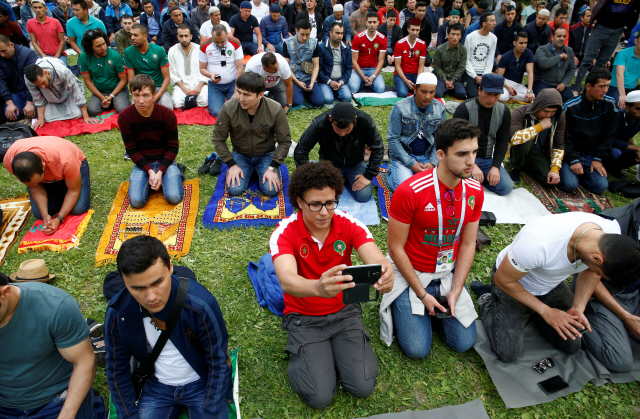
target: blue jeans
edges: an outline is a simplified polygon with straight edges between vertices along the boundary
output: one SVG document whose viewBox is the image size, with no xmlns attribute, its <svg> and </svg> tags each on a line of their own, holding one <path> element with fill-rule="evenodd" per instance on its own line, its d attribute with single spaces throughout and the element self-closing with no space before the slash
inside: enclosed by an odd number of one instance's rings
<svg viewBox="0 0 640 419">
<path fill-rule="evenodd" d="M 65 55 L 61 55 L 58 59 L 62 61 L 65 65 L 67 68 L 68 66 L 68 57 Z M 54 56 L 53 56 L 48 56 L 46 57 L 55 58 Z"/>
<path fill-rule="evenodd" d="M 364 82 L 354 69 L 350 78 L 348 84 L 351 93 L 357 93 L 364 86 Z M 371 86 L 376 93 L 381 93 L 385 92 L 386 86 L 381 72 L 374 80 L 373 84 Z M 376 68 L 361 68 L 363 75 L 367 77 L 374 75 Z"/>
<path fill-rule="evenodd" d="M 23 91 L 19 92 L 11 92 L 11 99 L 16 107 L 18 108 L 18 116 L 16 121 L 20 120 L 24 118 L 24 112 L 23 110 L 26 105 L 27 99 L 27 91 Z M 5 101 L 4 106 L 3 118 L 6 118 L 6 110 L 7 106 Z"/>
<path fill-rule="evenodd" d="M 466 328 L 455 318 L 438 319 L 429 315 L 425 309 L 425 315 L 421 316 L 412 314 L 409 294 L 411 287 L 402 292 L 391 305 L 395 330 L 399 345 L 403 353 L 408 357 L 414 359 L 424 358 L 429 354 L 432 340 L 432 322 L 434 323 L 436 331 L 440 334 L 446 345 L 457 352 L 464 352 L 470 349 L 475 341 L 476 330 L 475 323 Z M 440 296 L 440 280 L 434 280 L 425 288 L 426 292 L 435 297 Z"/>
<path fill-rule="evenodd" d="M 465 100 L 467 97 L 465 87 L 460 81 L 454 81 L 454 87 L 452 90 L 448 90 L 444 81 L 438 78 L 437 81 L 437 85 L 435 97 L 438 98 L 442 98 L 447 93 L 451 94 L 455 99 Z"/>
<path fill-rule="evenodd" d="M 277 44 L 273 44 L 272 42 L 272 46 L 275 48 L 275 52 L 279 54 L 282 54 L 283 52 L 283 42 L 282 40 Z M 268 52 L 267 46 L 265 44 L 263 48 L 265 52 Z M 263 40 L 264 42 L 264 39 Z"/>
<path fill-rule="evenodd" d="M 394 84 L 396 88 L 397 96 L 403 98 L 408 96 L 409 89 L 405 83 L 400 77 L 397 73 L 394 77 Z M 404 73 L 406 78 L 411 81 L 415 84 L 417 78 L 417 74 Z"/>
<path fill-rule="evenodd" d="M 230 195 L 235 196 L 239 195 L 245 192 L 248 188 L 249 183 L 254 170 L 257 172 L 261 191 L 265 196 L 277 196 L 280 190 L 272 188 L 268 181 L 263 183 L 262 180 L 265 173 L 268 169 L 272 161 L 274 152 L 255 157 L 249 157 L 233 151 L 232 154 L 234 160 L 243 173 L 244 178 L 240 177 L 240 185 L 234 181 L 234 185 L 227 187 L 227 191 Z M 278 167 L 277 173 L 280 178 L 280 170 Z"/>
<path fill-rule="evenodd" d="M 81 191 L 77 201 L 69 214 L 72 215 L 80 215 L 86 213 L 90 208 L 90 197 L 91 193 L 90 174 L 89 166 L 87 160 L 83 160 L 80 167 L 81 185 Z M 42 184 L 47 194 L 47 212 L 51 216 L 59 212 L 62 206 L 68 190 L 65 180 L 55 182 Z M 37 220 L 42 220 L 42 216 L 39 209 L 31 196 L 30 189 L 27 188 L 30 197 L 32 213 Z"/>
<path fill-rule="evenodd" d="M 181 386 L 172 386 L 163 384 L 159 382 L 154 378 L 150 378 L 144 385 L 138 404 L 139 419 L 177 418 L 181 411 L 181 406 L 187 408 L 189 419 L 199 419 L 203 417 L 203 407 L 207 393 L 207 387 L 205 382 L 201 379 L 191 383 Z"/>
<path fill-rule="evenodd" d="M 355 179 L 357 175 L 362 175 L 365 173 L 367 166 L 366 162 L 362 161 L 362 162 L 354 166 L 347 168 L 340 169 L 343 176 L 351 194 L 354 199 L 359 202 L 366 202 L 370 200 L 372 196 L 372 182 L 368 185 L 362 189 L 358 191 L 353 191 L 353 184 L 355 183 Z"/>
<path fill-rule="evenodd" d="M 311 92 L 302 90 L 296 83 L 293 83 L 293 98 L 292 103 L 294 107 L 302 105 L 304 103 L 305 97 L 307 98 L 313 107 L 321 107 L 325 104 L 323 93 L 317 81 L 313 85 Z M 309 81 L 304 82 L 308 85 L 311 82 Z"/>
<path fill-rule="evenodd" d="M 150 188 L 149 181 L 149 174 L 136 166 L 134 166 L 129 179 L 130 183 L 128 192 L 129 194 L 130 205 L 134 208 L 142 208 L 148 201 Z M 184 195 L 183 176 L 175 163 L 173 163 L 167 169 L 162 178 L 162 188 L 164 196 L 168 203 L 174 205 L 181 202 Z M 153 170 L 157 172 L 162 162 L 151 162 L 150 165 Z"/>
<path fill-rule="evenodd" d="M 211 116 L 216 117 L 220 111 L 226 100 L 230 100 L 234 94 L 235 88 L 235 80 L 228 84 L 214 83 L 211 81 L 208 82 L 208 100 L 209 112 Z"/>
<path fill-rule="evenodd" d="M 392 159 L 390 163 L 390 168 L 387 174 L 387 179 L 390 187 L 393 192 L 401 183 L 402 183 L 414 175 L 413 171 L 408 167 L 404 165 L 398 160 Z M 411 155 L 418 163 L 423 164 L 430 162 L 427 157 L 423 155 L 421 156 Z"/>
<path fill-rule="evenodd" d="M 492 167 L 493 158 L 476 158 L 475 162 L 478 167 L 482 170 L 484 176 L 484 180 L 482 184 L 485 188 L 499 195 L 507 195 L 512 191 L 514 187 L 513 182 L 511 178 L 505 168 L 501 165 L 499 169 L 500 179 L 499 183 L 497 185 L 493 186 L 490 185 L 487 179 L 487 175 Z"/>
<path fill-rule="evenodd" d="M 351 92 L 347 84 L 342 85 L 338 90 L 333 90 L 327 83 L 321 83 L 320 86 L 324 99 L 324 104 L 331 104 L 337 97 L 337 100 L 343 102 L 347 102 L 351 101 Z"/>
<path fill-rule="evenodd" d="M 258 45 L 254 42 L 241 42 L 242 49 L 244 54 L 253 56 L 257 54 Z"/>
<path fill-rule="evenodd" d="M 592 159 L 591 156 L 580 154 L 580 162 L 583 168 L 583 175 L 577 175 L 571 171 L 569 162 L 564 160 L 560 170 L 560 182 L 558 186 L 559 188 L 568 192 L 573 192 L 581 183 L 589 190 L 594 193 L 599 194 L 603 193 L 608 187 L 608 182 L 607 177 L 601 175 L 595 171 L 591 172 L 590 167 Z"/>
<path fill-rule="evenodd" d="M 610 85 L 609 90 L 608 88 L 607 96 L 609 96 L 614 99 L 614 100 L 616 104 L 616 110 L 620 112 L 624 110 L 624 106 L 622 109 L 618 108 L 617 104 L 620 98 L 619 91 L 618 93 L 618 89 L 616 86 Z M 629 89 L 625 88 L 625 94 L 627 94 L 636 89 Z"/>
<path fill-rule="evenodd" d="M 0 407 L 0 419 L 57 419 L 61 411 L 65 401 L 58 396 L 44 406 L 28 410 L 20 410 L 9 408 Z M 82 403 L 75 417 L 77 419 L 95 419 L 93 400 L 93 389 L 90 389 L 85 399 Z"/>
</svg>

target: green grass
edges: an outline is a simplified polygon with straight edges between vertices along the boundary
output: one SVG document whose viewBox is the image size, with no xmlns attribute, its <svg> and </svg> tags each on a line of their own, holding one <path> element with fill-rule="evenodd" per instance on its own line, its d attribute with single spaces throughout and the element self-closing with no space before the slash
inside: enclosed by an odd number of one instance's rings
<svg viewBox="0 0 640 419">
<path fill-rule="evenodd" d="M 216 178 L 205 176 L 200 179 L 200 197 L 198 219 L 190 254 L 177 262 L 194 270 L 198 278 L 218 299 L 230 336 L 230 348 L 240 347 L 239 360 L 241 410 L 244 417 L 281 418 L 346 418 L 409 410 L 423 410 L 464 403 L 480 397 L 491 418 L 617 418 L 640 417 L 638 384 L 610 384 L 597 388 L 590 383 L 580 392 L 543 405 L 520 409 L 506 409 L 481 360 L 474 350 L 460 355 L 448 349 L 438 337 L 434 337 L 431 353 L 425 360 L 410 360 L 402 354 L 396 343 L 388 348 L 379 340 L 378 303 L 363 304 L 363 319 L 380 365 L 377 387 L 372 396 L 366 399 L 356 399 L 339 387 L 333 402 L 323 410 L 307 408 L 289 386 L 287 375 L 288 360 L 284 352 L 287 341 L 286 333 L 280 327 L 280 319 L 258 305 L 246 271 L 248 260 L 257 261 L 268 249 L 268 240 L 273 228 L 251 228 L 220 231 L 204 228 L 200 220 L 215 187 Z M 103 320 L 107 306 L 102 291 L 103 277 L 116 266 L 94 267 L 94 255 L 120 182 L 127 181 L 133 164 L 123 160 L 123 143 L 117 130 L 67 138 L 80 146 L 90 162 L 92 185 L 92 207 L 95 211 L 79 248 L 60 253 L 46 252 L 17 255 L 17 243 L 10 250 L 2 271 L 8 273 L 15 272 L 22 261 L 36 257 L 45 258 L 50 270 L 58 276 L 51 284 L 65 290 L 77 299 L 86 317 Z M 212 127 L 180 125 L 179 129 L 181 146 L 177 161 L 187 165 L 186 178 L 195 178 L 204 158 L 214 150 L 211 141 Z M 488 281 L 490 268 L 497 254 L 519 232 L 519 226 L 500 225 L 485 229 L 493 244 L 477 254 L 468 280 Z M 296 141 L 320 110 L 303 110 L 289 114 L 292 138 Z M 8 197 L 25 193 L 25 187 L 4 170 L 0 170 L 1 196 Z M 385 140 L 390 106 L 363 109 L 371 114 Z M 378 245 L 386 253 L 386 221 L 370 228 Z M 105 397 L 108 393 L 104 370 L 99 368 L 95 386 Z M 616 205 L 626 205 L 630 200 L 606 192 Z M 288 167 L 294 167 L 293 159 L 287 159 Z M 386 74 L 387 83 L 392 83 L 392 75 Z M 627 177 L 636 177 L 630 169 Z M 27 227 L 35 221 L 31 215 Z M 23 228 L 19 239 L 27 232 Z M 354 263 L 362 263 L 354 256 Z"/>
</svg>

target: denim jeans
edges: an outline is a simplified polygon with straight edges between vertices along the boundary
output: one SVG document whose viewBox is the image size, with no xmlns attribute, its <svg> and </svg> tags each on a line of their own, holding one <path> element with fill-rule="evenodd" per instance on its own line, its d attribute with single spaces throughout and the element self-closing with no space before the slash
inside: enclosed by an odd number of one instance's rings
<svg viewBox="0 0 640 419">
<path fill-rule="evenodd" d="M 68 57 L 65 55 L 61 55 L 58 59 L 62 61 L 65 65 L 67 68 L 68 66 Z M 48 56 L 46 57 L 55 58 L 54 56 L 53 56 Z"/>
<path fill-rule="evenodd" d="M 353 191 L 353 184 L 355 183 L 355 179 L 357 175 L 362 175 L 365 173 L 367 166 L 366 162 L 362 161 L 362 162 L 354 166 L 348 168 L 344 168 L 340 169 L 350 193 L 355 200 L 359 202 L 366 202 L 370 200 L 372 196 L 372 182 L 368 185 L 362 189 L 358 191 Z"/>
<path fill-rule="evenodd" d="M 114 97 L 109 108 L 105 108 L 102 106 L 102 102 L 95 94 L 91 94 L 90 98 L 87 104 L 87 111 L 90 116 L 96 116 L 103 112 L 114 108 L 116 112 L 120 113 L 130 105 L 129 93 L 128 89 L 125 88 Z M 100 92 L 105 96 L 111 95 L 111 92 Z"/>
<path fill-rule="evenodd" d="M 235 80 L 227 84 L 215 83 L 211 81 L 208 82 L 208 100 L 209 112 L 211 116 L 216 117 L 220 111 L 226 100 L 230 100 L 234 94 L 235 88 Z"/>
<path fill-rule="evenodd" d="M 262 193 L 267 196 L 274 196 L 278 195 L 279 191 L 278 189 L 273 189 L 267 180 L 264 184 L 262 180 L 265 173 L 268 169 L 272 161 L 274 152 L 255 157 L 249 157 L 233 151 L 232 154 L 234 160 L 243 173 L 244 178 L 240 177 L 240 185 L 234 181 L 234 185 L 227 187 L 227 191 L 230 195 L 235 196 L 242 194 L 248 189 L 249 182 L 254 171 L 256 171 L 259 179 L 260 188 Z M 280 178 L 280 169 L 278 168 L 276 173 Z"/>
<path fill-rule="evenodd" d="M 404 165 L 399 161 L 391 158 L 390 168 L 387 174 L 387 179 L 392 192 L 402 183 L 414 175 L 413 171 L 409 168 Z M 423 155 L 421 156 L 411 155 L 411 157 L 421 164 L 424 164 L 429 162 L 428 158 Z"/>
<path fill-rule="evenodd" d="M 454 82 L 454 87 L 451 91 L 447 89 L 444 81 L 440 79 L 437 79 L 437 84 L 435 98 L 442 98 L 447 93 L 451 94 L 455 98 L 461 100 L 466 100 L 467 97 L 465 88 L 463 84 L 459 81 Z"/>
<path fill-rule="evenodd" d="M 302 90 L 294 81 L 293 86 L 293 99 L 292 103 L 294 107 L 302 105 L 304 103 L 305 97 L 307 98 L 313 107 L 321 107 L 325 104 L 323 93 L 320 86 L 318 82 L 316 81 L 313 86 L 311 92 Z M 308 85 L 311 82 L 309 81 L 304 82 Z"/>
<path fill-rule="evenodd" d="M 614 99 L 614 100 L 616 104 L 616 110 L 620 112 L 624 111 L 624 107 L 622 108 L 618 108 L 617 104 L 620 98 L 619 92 L 617 87 L 612 85 L 610 85 L 608 90 L 607 95 Z M 629 95 L 627 94 L 636 89 L 629 89 L 625 88 L 625 94 Z"/>
<path fill-rule="evenodd" d="M 364 82 L 354 69 L 350 78 L 348 84 L 351 93 L 357 93 L 364 86 Z M 385 92 L 386 86 L 381 72 L 374 80 L 371 86 L 376 93 L 381 93 Z M 376 68 L 361 68 L 362 73 L 367 77 L 374 75 Z"/>
<path fill-rule="evenodd" d="M 187 410 L 190 419 L 199 419 L 203 417 L 203 408 L 207 394 L 207 387 L 205 382 L 201 379 L 191 383 L 181 386 L 173 386 L 162 384 L 153 377 L 148 379 L 142 391 L 138 404 L 139 419 L 177 418 L 181 411 L 180 407 L 184 406 Z"/>
<path fill-rule="evenodd" d="M 637 162 L 636 159 L 638 155 L 636 151 L 626 149 L 624 150 L 613 146 L 610 152 L 609 157 L 604 163 L 606 169 L 608 173 L 616 174 L 627 168 L 632 167 L 638 164 L 638 160 Z"/>
<path fill-rule="evenodd" d="M 18 121 L 25 118 L 24 111 L 23 111 L 27 101 L 27 91 L 23 91 L 19 92 L 11 92 L 11 99 L 18 110 L 18 115 L 16 121 Z M 6 108 L 7 106 L 3 99 L 2 101 L 4 104 L 2 117 L 0 117 L 2 120 L 6 118 Z"/>
<path fill-rule="evenodd" d="M 279 54 L 282 54 L 283 52 L 283 42 L 282 40 L 277 44 L 272 44 L 275 49 L 275 52 Z M 269 52 L 266 45 L 264 45 L 264 50 L 265 52 Z"/>
<path fill-rule="evenodd" d="M 77 201 L 69 214 L 70 215 L 80 215 L 86 213 L 90 208 L 90 197 L 91 193 L 90 174 L 89 166 L 87 160 L 83 160 L 80 167 L 81 185 L 81 191 Z M 47 196 L 47 212 L 51 216 L 59 212 L 63 205 L 64 200 L 68 191 L 65 180 L 54 182 L 41 184 L 45 189 Z M 30 197 L 32 213 L 37 220 L 42 220 L 42 216 L 39 209 L 31 196 L 30 188 L 27 188 Z"/>
<path fill-rule="evenodd" d="M 603 193 L 608 187 L 608 181 L 606 176 L 602 176 L 596 171 L 591 172 L 590 169 L 592 158 L 590 155 L 586 155 L 580 154 L 580 162 L 583 168 L 583 175 L 577 175 L 570 170 L 570 163 L 565 159 L 560 170 L 560 182 L 558 187 L 568 192 L 573 192 L 581 183 L 589 190 L 594 193 L 599 194 Z"/>
<path fill-rule="evenodd" d="M 409 90 L 405 82 L 401 79 L 399 75 L 394 75 L 394 83 L 398 97 L 402 97 L 403 98 L 408 96 Z M 417 78 L 417 74 L 404 73 L 406 78 L 411 81 L 415 84 Z"/>
<path fill-rule="evenodd" d="M 436 330 L 441 336 L 447 346 L 457 352 L 464 352 L 470 349 L 475 341 L 476 329 L 475 322 L 466 328 L 454 317 L 439 319 L 431 316 L 425 311 L 424 315 L 412 315 L 409 293 L 411 288 L 409 287 L 402 293 L 398 297 L 391 305 L 396 335 L 401 350 L 408 357 L 414 359 L 424 358 L 429 354 L 432 340 L 432 321 Z M 440 296 L 440 280 L 436 279 L 430 282 L 425 291 L 435 297 Z"/>
<path fill-rule="evenodd" d="M 579 93 L 584 78 L 588 72 L 592 70 L 592 67 L 597 68 L 604 68 L 607 62 L 611 57 L 619 43 L 622 35 L 624 31 L 624 27 L 613 29 L 609 29 L 597 23 L 592 30 L 585 48 L 584 55 L 575 79 L 573 90 Z M 591 63 L 597 58 L 595 66 Z"/>
<path fill-rule="evenodd" d="M 483 187 L 499 195 L 508 195 L 514 188 L 513 182 L 505 168 L 501 165 L 499 169 L 500 180 L 497 185 L 493 186 L 490 185 L 487 179 L 487 175 L 492 167 L 493 158 L 479 158 L 477 157 L 475 161 L 477 166 L 482 170 L 484 176 L 484 180 L 482 183 Z"/>
<path fill-rule="evenodd" d="M 331 86 L 323 82 L 320 86 L 324 99 L 324 103 L 328 105 L 332 103 L 336 99 L 341 102 L 350 102 L 352 97 L 348 84 L 342 85 L 338 90 L 334 90 Z"/>
<path fill-rule="evenodd" d="M 0 407 L 0 419 L 57 419 L 63 407 L 65 400 L 57 396 L 50 402 L 44 406 L 28 410 L 20 410 L 9 408 Z M 77 419 L 95 419 L 93 400 L 93 389 L 90 389 L 85 399 L 80 406 L 75 417 Z"/>
<path fill-rule="evenodd" d="M 257 43 L 253 42 L 241 42 L 241 44 L 244 54 L 250 55 L 252 56 L 257 54 L 257 50 L 258 48 Z"/>
<path fill-rule="evenodd" d="M 134 165 L 134 167 L 130 175 L 129 197 L 130 205 L 134 208 L 142 208 L 148 201 L 150 188 L 149 181 L 149 174 Z M 184 194 L 184 188 L 183 184 L 184 178 L 174 161 L 167 169 L 162 178 L 162 188 L 165 198 L 169 204 L 176 205 L 182 201 Z M 151 162 L 150 165 L 153 170 L 157 172 L 162 162 Z"/>
</svg>

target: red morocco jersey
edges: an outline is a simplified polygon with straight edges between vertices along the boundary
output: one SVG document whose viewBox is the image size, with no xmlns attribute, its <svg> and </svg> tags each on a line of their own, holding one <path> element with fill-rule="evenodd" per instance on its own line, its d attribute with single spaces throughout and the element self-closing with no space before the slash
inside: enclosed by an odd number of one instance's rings
<svg viewBox="0 0 640 419">
<path fill-rule="evenodd" d="M 386 51 L 387 41 L 385 36 L 376 31 L 376 34 L 373 39 L 369 39 L 366 30 L 356 35 L 356 36 L 352 43 L 352 51 L 360 53 L 359 54 L 357 62 L 360 68 L 377 68 L 379 53 L 381 50 Z"/>
<path fill-rule="evenodd" d="M 417 74 L 419 65 L 419 58 L 426 58 L 426 54 L 427 48 L 426 43 L 418 38 L 412 49 L 407 36 L 396 43 L 394 50 L 394 59 L 401 58 L 401 69 L 406 74 Z M 397 74 L 396 70 L 393 74 Z"/>
<path fill-rule="evenodd" d="M 274 261 L 283 254 L 293 255 L 297 263 L 298 275 L 310 280 L 318 280 L 322 274 L 331 268 L 341 264 L 351 266 L 351 254 L 353 249 L 369 242 L 373 242 L 373 236 L 365 225 L 354 217 L 335 209 L 329 234 L 323 245 L 311 236 L 304 223 L 302 214 L 298 212 L 289 217 L 282 220 L 272 234 L 270 240 L 270 251 Z M 344 307 L 342 300 L 342 291 L 330 299 L 319 297 L 297 297 L 284 293 L 284 315 L 291 313 L 297 313 L 310 316 L 320 316 L 335 313 Z"/>
<path fill-rule="evenodd" d="M 462 180 L 454 189 L 455 200 L 454 205 L 455 209 L 454 217 L 447 217 L 445 208 L 451 204 L 443 198 L 448 188 L 439 180 L 443 220 L 443 245 L 441 250 L 438 244 L 438 214 L 434 188 L 433 169 L 416 174 L 401 184 L 393 194 L 390 209 L 390 216 L 403 223 L 411 225 L 404 249 L 412 263 L 413 268 L 418 271 L 431 273 L 435 272 L 437 255 L 439 251 L 454 248 L 454 261 L 456 258 L 460 240 L 453 243 L 461 215 L 462 205 L 466 205 L 464 225 L 480 220 L 484 197 L 482 185 L 472 178 Z M 463 187 L 463 181 L 466 187 L 466 200 L 462 203 Z"/>
</svg>

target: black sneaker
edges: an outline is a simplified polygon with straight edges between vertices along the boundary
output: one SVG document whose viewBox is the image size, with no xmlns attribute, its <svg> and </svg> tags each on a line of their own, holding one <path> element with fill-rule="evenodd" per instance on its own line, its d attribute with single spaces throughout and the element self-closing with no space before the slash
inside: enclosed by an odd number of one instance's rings
<svg viewBox="0 0 640 419">
<path fill-rule="evenodd" d="M 98 337 L 103 336 L 104 329 L 104 325 L 92 319 L 88 318 L 86 319 L 85 319 L 90 331 L 90 337 Z"/>
<path fill-rule="evenodd" d="M 520 184 L 520 170 L 512 169 L 512 170 L 508 172 L 513 183 L 517 185 Z"/>
<path fill-rule="evenodd" d="M 98 337 L 94 338 L 90 338 L 91 343 L 93 347 L 94 351 L 96 357 L 97 365 L 104 368 L 106 365 L 106 350 L 105 346 L 104 337 Z"/>
<path fill-rule="evenodd" d="M 124 160 L 131 160 L 131 158 L 126 151 L 123 157 Z"/>
<path fill-rule="evenodd" d="M 183 176 L 186 171 L 186 169 L 187 169 L 185 165 L 178 163 L 176 163 L 176 165 L 180 171 Z"/>
<path fill-rule="evenodd" d="M 221 159 L 219 159 L 216 154 L 216 156 L 211 165 L 209 172 L 210 175 L 214 176 L 218 176 L 221 174 L 222 166 L 223 163 Z"/>
<path fill-rule="evenodd" d="M 475 293 L 477 297 L 479 297 L 483 295 L 491 292 L 491 286 L 483 283 L 479 281 L 473 281 L 470 285 L 471 290 Z"/>
<path fill-rule="evenodd" d="M 211 166 L 216 157 L 218 156 L 213 153 L 208 157 L 206 158 L 203 164 L 198 170 L 198 174 L 200 175 L 204 175 L 209 173 Z"/>
</svg>

